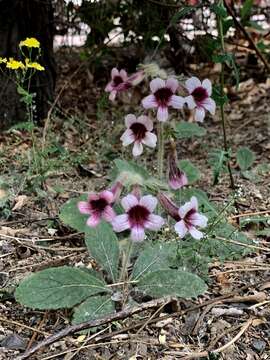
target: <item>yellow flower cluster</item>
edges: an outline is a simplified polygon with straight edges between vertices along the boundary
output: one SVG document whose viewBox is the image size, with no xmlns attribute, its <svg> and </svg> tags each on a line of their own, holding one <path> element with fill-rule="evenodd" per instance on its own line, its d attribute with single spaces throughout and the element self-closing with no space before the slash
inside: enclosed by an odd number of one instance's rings
<svg viewBox="0 0 270 360">
<path fill-rule="evenodd" d="M 0 64 L 3 63 L 7 63 L 7 59 L 5 58 L 0 57 Z"/>
<path fill-rule="evenodd" d="M 36 62 L 32 62 L 28 59 L 26 57 L 25 64 L 26 62 L 26 67 L 29 68 L 33 68 L 39 71 L 43 71 L 46 69 L 43 66 Z"/>
<path fill-rule="evenodd" d="M 6 62 L 6 67 L 10 69 L 14 70 L 21 69 L 19 68 L 24 69 L 25 67 L 25 65 L 20 61 L 15 60 L 12 58 L 10 58 L 9 61 Z"/>
<path fill-rule="evenodd" d="M 21 47 L 26 46 L 24 47 L 33 48 L 39 48 L 40 46 L 40 42 L 35 38 L 26 38 L 26 39 L 20 42 L 19 45 Z"/>
</svg>

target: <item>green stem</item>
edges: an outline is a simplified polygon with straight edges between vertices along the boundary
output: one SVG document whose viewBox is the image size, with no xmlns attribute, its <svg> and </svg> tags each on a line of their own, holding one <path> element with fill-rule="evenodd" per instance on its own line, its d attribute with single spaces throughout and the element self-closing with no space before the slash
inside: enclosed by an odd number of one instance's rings
<svg viewBox="0 0 270 360">
<path fill-rule="evenodd" d="M 163 175 L 164 155 L 164 126 L 163 122 L 158 122 L 158 128 L 157 126 L 158 136 L 158 176 L 161 181 L 163 179 Z"/>
<path fill-rule="evenodd" d="M 128 273 L 128 265 L 132 249 L 133 242 L 130 240 L 129 240 L 127 248 L 125 252 L 124 251 L 123 262 L 120 278 L 120 281 L 125 281 L 126 274 Z"/>
<path fill-rule="evenodd" d="M 228 150 L 229 150 L 227 138 L 226 127 L 225 115 L 224 108 L 224 104 L 222 103 L 220 107 L 221 107 L 221 118 L 222 124 L 223 138 L 224 150 L 228 155 Z M 222 19 L 219 15 L 218 18 L 218 26 L 219 36 L 222 52 L 225 53 L 225 47 L 224 36 Z M 220 82 L 220 93 L 222 98 L 224 98 L 225 94 L 224 93 L 224 87 L 225 83 L 224 78 L 224 64 L 222 61 L 221 65 Z M 235 190 L 235 185 L 233 177 L 229 159 L 228 158 L 227 164 L 228 172 L 229 172 L 231 188 Z M 223 0 L 220 0 L 219 5 L 223 7 Z"/>
</svg>

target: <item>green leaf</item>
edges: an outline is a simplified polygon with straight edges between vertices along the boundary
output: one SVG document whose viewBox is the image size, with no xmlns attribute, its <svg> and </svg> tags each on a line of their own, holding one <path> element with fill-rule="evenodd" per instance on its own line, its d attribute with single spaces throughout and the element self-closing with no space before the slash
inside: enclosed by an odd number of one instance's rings
<svg viewBox="0 0 270 360">
<path fill-rule="evenodd" d="M 86 227 L 85 232 L 85 241 L 89 252 L 103 268 L 114 282 L 117 280 L 118 274 L 119 254 L 119 250 L 118 239 L 113 230 L 111 225 L 102 221 L 96 228 Z"/>
<path fill-rule="evenodd" d="M 147 244 L 144 250 L 142 250 L 133 267 L 132 275 L 132 279 L 135 280 L 151 272 L 163 269 L 169 269 L 171 264 L 171 260 L 175 257 L 177 246 L 176 242 L 161 242 L 153 244 Z"/>
<path fill-rule="evenodd" d="M 227 18 L 229 19 L 225 19 L 222 21 L 223 25 L 223 32 L 224 36 L 225 36 L 229 29 L 233 26 L 234 26 L 234 22 L 232 18 Z"/>
<path fill-rule="evenodd" d="M 138 289 L 148 295 L 156 297 L 160 297 L 169 295 L 182 297 L 185 298 L 189 298 L 196 297 L 206 291 L 207 287 L 202 279 L 196 275 L 188 272 L 177 270 L 160 270 L 153 272 L 149 273 L 140 279 L 137 285 Z"/>
<path fill-rule="evenodd" d="M 60 219 L 64 224 L 69 226 L 75 229 L 80 232 L 84 232 L 84 231 L 86 227 L 86 222 L 89 215 L 85 215 L 80 213 L 78 209 L 78 202 L 81 201 L 86 201 L 88 196 L 84 195 L 83 196 L 76 198 L 71 199 L 66 202 L 61 208 L 59 216 Z"/>
<path fill-rule="evenodd" d="M 120 159 L 115 159 L 114 161 L 115 165 L 115 169 L 113 171 L 111 175 L 112 178 L 117 179 L 123 183 L 123 185 L 128 187 L 136 184 L 141 185 L 143 185 L 146 180 L 150 178 L 150 176 L 148 172 L 142 167 L 131 161 L 127 161 Z"/>
<path fill-rule="evenodd" d="M 199 180 L 201 176 L 201 174 L 199 170 L 188 160 L 181 160 L 180 162 L 179 160 L 179 165 L 180 169 L 186 173 L 188 179 L 188 183 L 191 184 Z"/>
<path fill-rule="evenodd" d="M 244 4 L 241 6 L 240 11 L 241 21 L 244 22 L 250 18 L 251 14 L 251 12 L 253 4 L 253 0 L 245 0 Z"/>
<path fill-rule="evenodd" d="M 195 123 L 181 122 L 175 125 L 177 126 L 175 128 L 176 132 L 176 137 L 179 139 L 187 138 L 191 138 L 195 136 L 199 136 L 200 137 L 205 135 L 206 134 L 206 130 L 202 127 Z"/>
<path fill-rule="evenodd" d="M 242 172 L 243 171 L 248 170 L 252 165 L 255 159 L 255 154 L 249 148 L 245 147 L 242 147 L 238 149 L 237 154 L 237 162 Z"/>
<path fill-rule="evenodd" d="M 41 309 L 50 309 L 69 308 L 81 302 L 90 296 L 108 291 L 106 284 L 102 279 L 96 277 L 93 273 L 89 273 L 80 269 L 64 266 L 63 267 L 51 268 L 32 274 L 21 282 L 15 293 L 16 300 L 22 304 L 32 308 Z"/>
<path fill-rule="evenodd" d="M 236 89 L 238 89 L 239 85 L 239 73 L 234 54 L 230 53 L 222 53 L 224 54 L 213 55 L 212 58 L 213 62 L 218 63 L 226 63 L 228 67 L 229 67 L 233 69 L 236 82 Z"/>
<path fill-rule="evenodd" d="M 227 172 L 227 166 L 228 160 L 229 158 L 228 153 L 221 149 L 216 149 L 209 153 L 209 164 L 211 165 L 213 173 L 213 185 L 217 185 L 219 178 L 221 174 Z"/>
<path fill-rule="evenodd" d="M 222 5 L 213 4 L 211 5 L 210 6 L 210 10 L 212 11 L 218 16 L 222 18 L 226 18 L 227 16 L 227 12 L 226 8 Z"/>
<path fill-rule="evenodd" d="M 73 324 L 77 324 L 90 320 L 94 320 L 110 314 L 116 311 L 115 310 L 114 303 L 113 303 L 110 297 L 106 296 L 92 296 L 85 301 L 77 307 L 75 309 L 72 322 Z"/>
<path fill-rule="evenodd" d="M 173 16 L 171 20 L 171 24 L 176 24 L 178 20 L 179 20 L 184 17 L 185 17 L 190 14 L 196 10 L 196 6 L 183 6 L 180 10 L 176 12 L 174 16 Z"/>
<path fill-rule="evenodd" d="M 220 87 L 215 85 L 213 87 L 212 93 L 212 97 L 218 106 L 221 106 L 229 102 L 227 95 L 225 93 L 222 97 L 220 90 Z"/>
</svg>

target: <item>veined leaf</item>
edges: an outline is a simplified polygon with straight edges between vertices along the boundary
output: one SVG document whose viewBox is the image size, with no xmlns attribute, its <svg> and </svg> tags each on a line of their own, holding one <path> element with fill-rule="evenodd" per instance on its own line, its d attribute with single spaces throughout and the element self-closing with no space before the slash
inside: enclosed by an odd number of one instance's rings
<svg viewBox="0 0 270 360">
<path fill-rule="evenodd" d="M 202 279 L 196 275 L 188 272 L 177 270 L 160 270 L 153 272 L 149 273 L 140 279 L 137 284 L 137 288 L 144 293 L 148 295 L 156 297 L 160 297 L 169 295 L 182 297 L 189 298 L 196 297 L 206 291 L 207 287 Z"/>
<path fill-rule="evenodd" d="M 255 159 L 255 154 L 249 148 L 245 147 L 242 147 L 238 149 L 237 154 L 237 162 L 242 172 L 243 171 L 248 170 L 252 165 Z"/>
<path fill-rule="evenodd" d="M 181 122 L 175 125 L 177 126 L 175 128 L 176 132 L 176 136 L 178 139 L 187 138 L 191 138 L 194 136 L 198 136 L 200 137 L 205 135 L 206 134 L 206 130 L 202 127 L 195 123 Z"/>
<path fill-rule="evenodd" d="M 201 176 L 201 174 L 197 167 L 196 167 L 188 160 L 181 160 L 180 162 L 179 160 L 179 165 L 180 169 L 186 173 L 188 180 L 188 184 L 191 184 L 199 180 Z"/>
<path fill-rule="evenodd" d="M 96 228 L 86 227 L 85 232 L 85 241 L 89 252 L 104 269 L 115 283 L 117 279 L 118 274 L 119 254 L 119 249 L 118 240 L 110 224 L 103 222 L 101 222 Z"/>
<path fill-rule="evenodd" d="M 61 208 L 60 212 L 59 217 L 64 224 L 69 226 L 75 229 L 80 232 L 84 231 L 86 227 L 86 223 L 87 219 L 90 216 L 82 214 L 81 214 L 78 209 L 78 202 L 81 201 L 86 201 L 88 196 L 84 195 L 83 196 L 76 198 L 71 199 L 66 202 Z"/>
<path fill-rule="evenodd" d="M 35 273 L 24 279 L 16 290 L 15 296 L 17 301 L 29 307 L 37 309 L 50 309 L 69 308 L 81 302 L 90 296 L 93 295 L 110 291 L 103 280 L 97 277 L 92 273 L 88 273 L 80 269 L 64 266 L 63 267 L 51 268 Z"/>
</svg>

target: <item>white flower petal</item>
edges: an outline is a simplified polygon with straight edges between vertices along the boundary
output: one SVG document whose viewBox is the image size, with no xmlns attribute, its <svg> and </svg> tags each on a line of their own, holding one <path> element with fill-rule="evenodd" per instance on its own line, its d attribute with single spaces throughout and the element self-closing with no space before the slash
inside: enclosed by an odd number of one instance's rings
<svg viewBox="0 0 270 360">
<path fill-rule="evenodd" d="M 166 83 L 166 87 L 167 87 L 174 93 L 175 93 L 178 87 L 178 82 L 177 80 L 173 78 L 168 78 L 170 79 L 167 79 Z"/>
<path fill-rule="evenodd" d="M 113 230 L 116 232 L 121 232 L 130 228 L 130 225 L 128 220 L 128 216 L 127 214 L 123 214 L 115 217 L 112 221 Z"/>
<path fill-rule="evenodd" d="M 125 116 L 125 124 L 128 129 L 133 123 L 137 122 L 137 119 L 135 115 L 133 114 L 129 114 Z"/>
<path fill-rule="evenodd" d="M 201 85 L 201 81 L 196 77 L 192 77 L 188 79 L 185 83 L 185 85 L 190 95 L 193 92 L 196 87 L 200 87 Z"/>
<path fill-rule="evenodd" d="M 198 226 L 204 228 L 207 226 L 208 219 L 207 217 L 203 215 L 198 213 L 194 213 L 190 218 L 190 222 L 191 222 L 193 226 Z"/>
<path fill-rule="evenodd" d="M 119 72 L 117 68 L 113 68 L 111 71 L 111 77 L 112 79 L 117 76 L 119 76 Z"/>
<path fill-rule="evenodd" d="M 194 208 L 197 212 L 198 208 L 198 201 L 196 197 L 194 196 L 192 196 L 190 202 L 192 204 L 192 208 Z"/>
<path fill-rule="evenodd" d="M 158 108 L 157 115 L 157 119 L 162 122 L 165 122 L 168 118 L 168 109 L 167 107 L 163 107 L 159 106 Z"/>
<path fill-rule="evenodd" d="M 148 131 L 147 131 L 145 135 L 144 139 L 142 139 L 142 143 L 145 144 L 145 145 L 153 148 L 156 147 L 157 140 L 157 136 L 155 134 Z"/>
<path fill-rule="evenodd" d="M 165 81 L 159 78 L 157 78 L 153 79 L 150 83 L 150 88 L 152 92 L 153 93 L 154 93 L 161 88 L 165 87 Z"/>
<path fill-rule="evenodd" d="M 207 98 L 207 99 L 203 101 L 202 106 L 207 110 L 213 115 L 215 114 L 216 106 L 216 105 L 215 101 L 211 98 Z"/>
<path fill-rule="evenodd" d="M 109 96 L 109 100 L 111 101 L 114 101 L 116 96 L 117 92 L 118 91 L 115 90 L 111 91 L 111 92 Z"/>
<path fill-rule="evenodd" d="M 127 80 L 128 76 L 127 77 L 127 72 L 126 71 L 122 69 L 122 71 L 121 69 L 119 73 L 120 75 L 124 81 Z"/>
<path fill-rule="evenodd" d="M 194 238 L 198 240 L 202 238 L 203 237 L 203 233 L 195 228 L 196 227 L 190 227 L 189 230 L 190 235 Z"/>
<path fill-rule="evenodd" d="M 128 194 L 128 195 L 124 197 L 121 201 L 121 204 L 127 213 L 132 207 L 138 205 L 139 201 L 136 196 L 132 194 Z"/>
<path fill-rule="evenodd" d="M 179 208 L 178 212 L 181 219 L 184 219 L 186 215 L 189 211 L 193 209 L 196 210 L 193 203 L 190 201 L 188 202 L 187 202 L 182 206 Z"/>
<path fill-rule="evenodd" d="M 180 96 L 174 95 L 172 95 L 168 104 L 170 106 L 171 106 L 176 109 L 182 109 L 185 101 L 184 102 L 184 98 Z"/>
<path fill-rule="evenodd" d="M 132 226 L 131 233 L 131 239 L 135 242 L 142 242 L 144 240 L 145 236 L 144 228 L 137 226 L 133 227 Z"/>
<path fill-rule="evenodd" d="M 145 228 L 150 229 L 148 230 L 158 231 L 164 224 L 164 220 L 161 216 L 153 214 L 150 214 L 146 223 L 145 224 Z"/>
<path fill-rule="evenodd" d="M 106 206 L 106 207 L 103 212 L 102 214 L 102 218 L 108 222 L 112 222 L 112 221 L 116 216 L 115 212 L 111 206 Z"/>
<path fill-rule="evenodd" d="M 195 109 L 195 113 L 194 117 L 195 121 L 199 122 L 203 122 L 203 121 L 205 117 L 205 112 L 204 108 L 200 107 L 198 107 Z"/>
<path fill-rule="evenodd" d="M 174 227 L 176 232 L 179 234 L 180 238 L 183 238 L 186 234 L 188 231 L 188 230 L 183 220 L 182 220 L 178 222 L 177 222 Z"/>
<path fill-rule="evenodd" d="M 151 213 L 153 212 L 157 205 L 157 198 L 151 195 L 145 195 L 140 199 L 139 204 L 143 206 L 148 209 Z"/>
<path fill-rule="evenodd" d="M 208 96 L 211 96 L 212 92 L 212 85 L 210 80 L 208 79 L 206 79 L 202 81 L 202 87 L 205 88 L 208 94 Z"/>
<path fill-rule="evenodd" d="M 152 131 L 153 127 L 153 123 L 151 119 L 148 116 L 142 115 L 137 118 L 137 122 L 138 122 L 144 125 L 145 127 L 148 131 Z"/>
<path fill-rule="evenodd" d="M 145 109 L 156 108 L 158 106 L 155 96 L 152 94 L 147 96 L 142 100 L 142 105 Z"/>
<path fill-rule="evenodd" d="M 184 102 L 187 104 L 188 108 L 192 110 L 193 109 L 196 107 L 196 104 L 194 100 L 193 96 L 190 95 L 184 98 Z"/>
<path fill-rule="evenodd" d="M 127 129 L 122 135 L 120 139 L 122 142 L 123 146 L 127 146 L 135 141 L 135 138 L 133 133 L 131 129 Z"/>
<path fill-rule="evenodd" d="M 111 92 L 113 89 L 114 88 L 112 82 L 110 82 L 106 85 L 105 90 L 105 92 Z"/>
<path fill-rule="evenodd" d="M 132 152 L 133 156 L 136 157 L 141 155 L 143 151 L 143 146 L 141 142 L 137 141 L 135 141 Z"/>
</svg>

